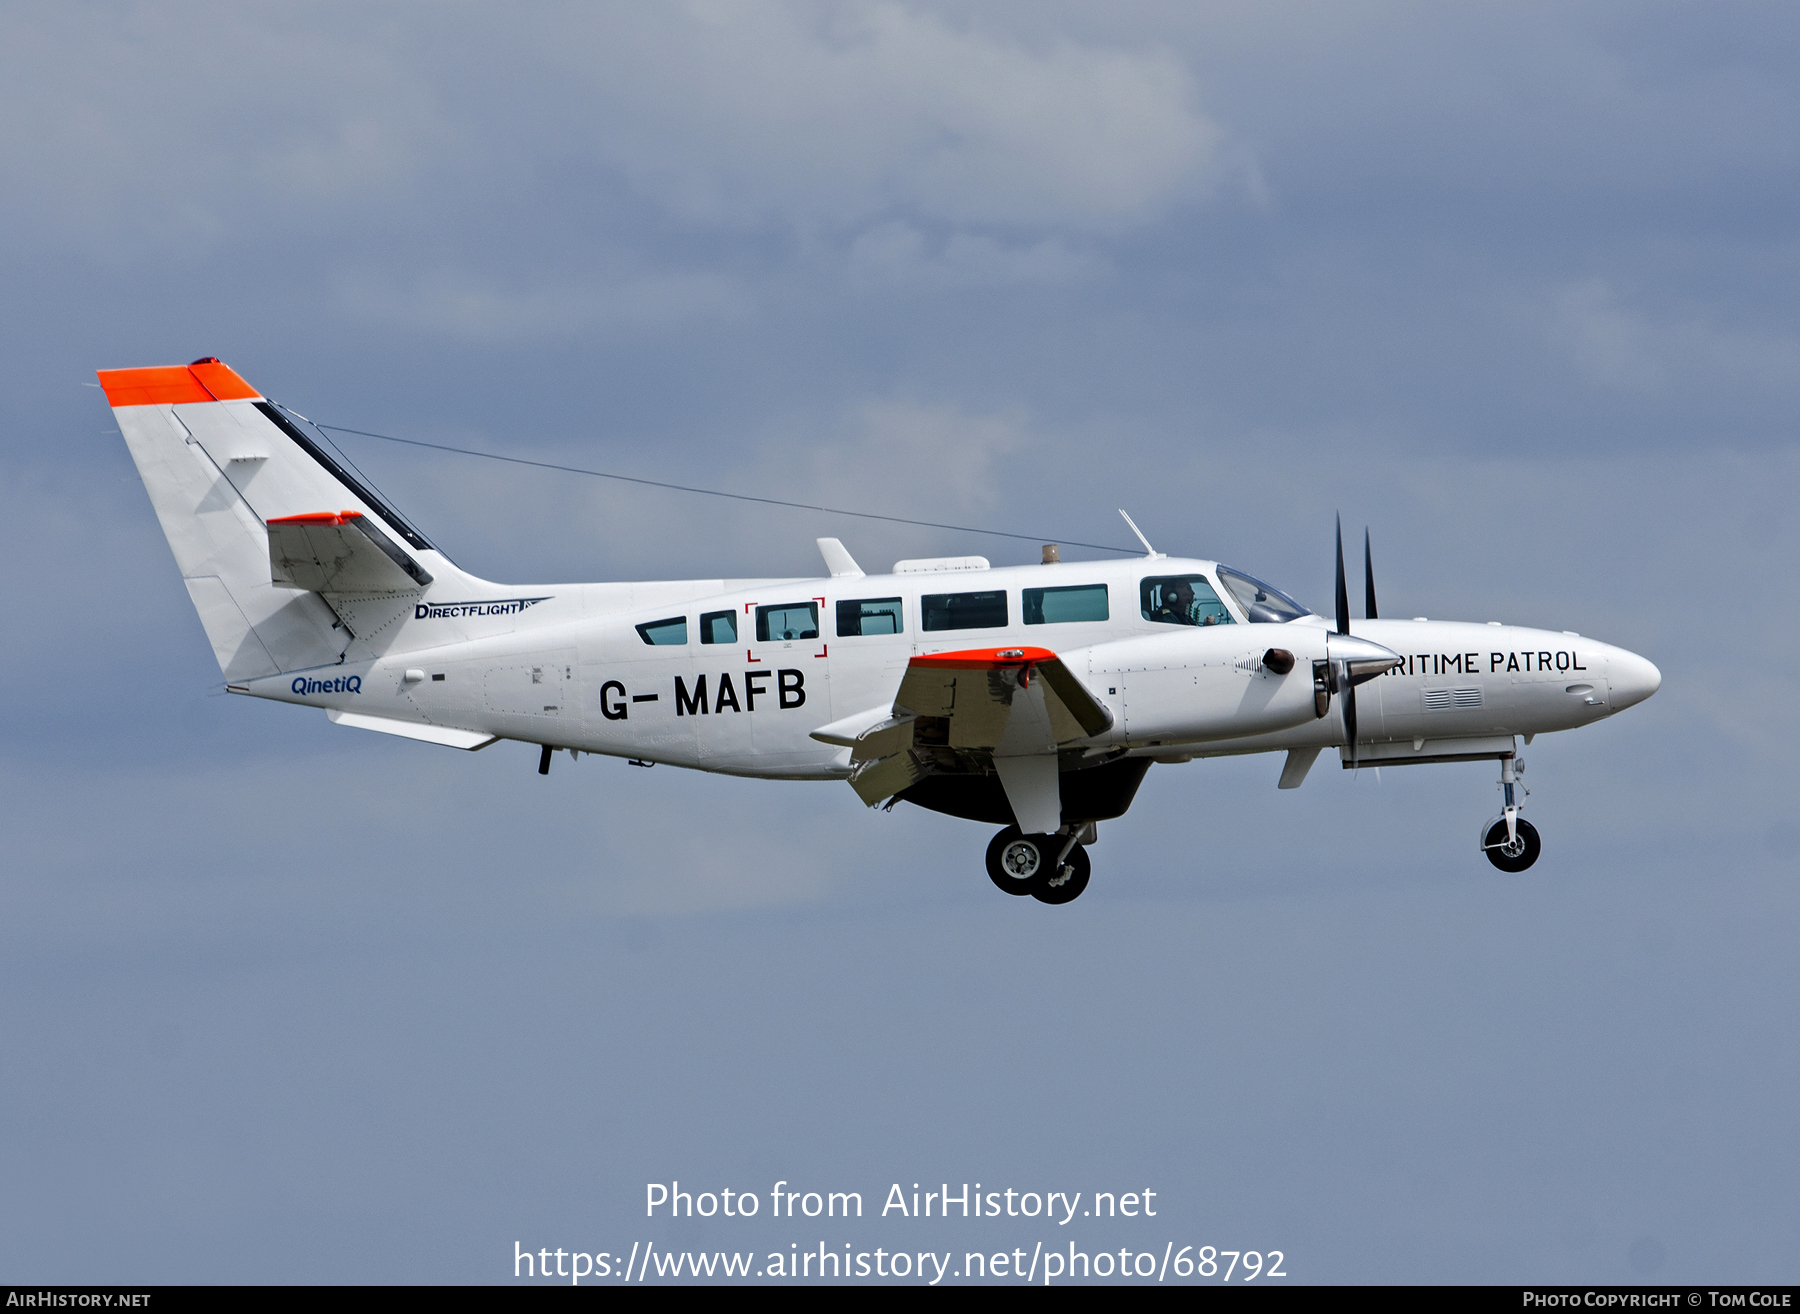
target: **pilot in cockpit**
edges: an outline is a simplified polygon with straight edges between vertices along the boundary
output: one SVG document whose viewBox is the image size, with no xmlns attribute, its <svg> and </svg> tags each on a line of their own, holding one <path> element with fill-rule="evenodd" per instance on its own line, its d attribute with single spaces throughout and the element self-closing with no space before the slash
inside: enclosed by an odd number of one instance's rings
<svg viewBox="0 0 1800 1314">
<path fill-rule="evenodd" d="M 1193 614 L 1194 595 L 1191 586 L 1184 580 L 1177 580 L 1161 589 L 1161 604 L 1152 617 L 1154 621 L 1171 624 L 1193 625 L 1197 623 Z"/>
<path fill-rule="evenodd" d="M 1177 580 L 1161 589 L 1161 605 L 1152 616 L 1153 620 L 1162 623 L 1189 625 L 1211 625 L 1217 623 L 1217 617 L 1209 612 L 1203 618 L 1195 617 L 1195 593 L 1187 580 Z"/>
</svg>

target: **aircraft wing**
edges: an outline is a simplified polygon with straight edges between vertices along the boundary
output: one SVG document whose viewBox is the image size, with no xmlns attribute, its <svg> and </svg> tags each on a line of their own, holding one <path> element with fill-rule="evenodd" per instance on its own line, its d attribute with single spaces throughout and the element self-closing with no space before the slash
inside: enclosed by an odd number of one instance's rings
<svg viewBox="0 0 1800 1314">
<path fill-rule="evenodd" d="M 433 578 L 367 517 L 355 510 L 297 515 L 267 521 L 272 584 L 277 586 L 325 593 L 361 593 L 415 591 L 431 583 Z"/>
<path fill-rule="evenodd" d="M 896 696 L 896 710 L 904 708 L 918 717 L 935 717 L 947 720 L 948 744 L 952 748 L 993 749 L 1001 747 L 1018 694 L 1029 692 L 1040 675 L 1049 695 L 1044 700 L 1053 745 L 1104 732 L 1112 726 L 1112 713 L 1087 690 L 1054 652 L 1039 648 L 970 650 L 913 657 Z"/>
<path fill-rule="evenodd" d="M 1023 795 L 1054 798 L 1059 746 L 1107 731 L 1113 724 L 1111 711 L 1094 697 L 1053 651 L 1039 648 L 971 649 L 914 657 L 908 665 L 891 709 L 875 709 L 821 728 L 812 737 L 852 747 L 852 785 L 870 807 L 900 791 L 939 766 L 953 766 L 967 754 L 991 758 L 1005 785 L 1024 826 Z M 1033 812 L 1051 816 L 1049 803 Z M 1056 829 L 1054 820 L 1041 829 Z"/>
</svg>

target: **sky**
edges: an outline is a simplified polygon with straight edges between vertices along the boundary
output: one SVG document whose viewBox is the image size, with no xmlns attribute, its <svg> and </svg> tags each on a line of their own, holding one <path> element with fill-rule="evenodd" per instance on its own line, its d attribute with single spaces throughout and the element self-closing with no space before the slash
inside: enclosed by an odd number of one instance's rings
<svg viewBox="0 0 1800 1314">
<path fill-rule="evenodd" d="M 0 470 L 20 532 L 4 582 L 0 758 L 0 1280 L 19 1283 L 512 1282 L 520 1248 L 585 1254 L 840 1251 L 1282 1251 L 1287 1282 L 1768 1283 L 1800 1280 L 1797 706 L 1777 656 L 1799 642 L 1800 14 L 1778 4 L 1035 3 L 50 5 L 0 14 Z M 1370 533 L 1383 611 L 1574 630 L 1649 656 L 1662 690 L 1615 720 L 1537 740 L 1523 755 L 1544 857 L 1525 875 L 1501 876 L 1475 850 L 1498 801 L 1491 764 L 1313 775 L 1281 793 L 1272 756 L 1155 766 L 1127 817 L 1102 825 L 1087 894 L 1059 909 L 1000 896 L 981 869 L 987 828 L 907 807 L 871 814 L 844 785 L 758 782 L 560 756 L 547 779 L 522 743 L 468 754 L 342 729 L 305 710 L 230 698 L 92 372 L 219 355 L 266 394 L 322 423 L 637 477 L 1027 536 L 1011 539 L 701 497 L 338 435 L 348 456 L 465 570 L 513 583 L 819 574 L 815 537 L 837 535 L 868 570 L 920 555 L 1035 561 L 1038 541 L 1130 546 L 1123 506 L 1160 551 L 1228 561 L 1328 610 L 1334 516 Z M 890 1187 L 987 1191 L 1157 1193 L 1155 1218 L 917 1218 L 880 1210 Z M 649 1183 L 758 1194 L 754 1219 L 646 1217 Z M 775 1185 L 862 1195 L 862 1220 L 770 1217 Z"/>
</svg>

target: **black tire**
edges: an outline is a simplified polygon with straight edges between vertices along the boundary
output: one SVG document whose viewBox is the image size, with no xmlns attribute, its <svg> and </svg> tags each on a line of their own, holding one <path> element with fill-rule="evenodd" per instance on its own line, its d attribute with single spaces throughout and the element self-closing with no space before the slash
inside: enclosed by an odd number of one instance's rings
<svg viewBox="0 0 1800 1314">
<path fill-rule="evenodd" d="M 1017 827 L 1008 827 L 995 836 L 988 847 L 986 857 L 987 871 L 995 886 L 1008 894 L 1019 896 L 1034 894 L 1048 877 L 1049 869 L 1061 842 L 1052 836 L 1022 834 Z"/>
<path fill-rule="evenodd" d="M 1538 831 L 1528 822 L 1520 818 L 1516 821 L 1517 851 L 1508 854 L 1505 847 L 1506 827 L 1504 819 L 1494 823 L 1484 837 L 1484 852 L 1496 868 L 1509 873 L 1523 872 L 1534 864 L 1541 852 L 1541 842 Z"/>
<path fill-rule="evenodd" d="M 1078 844 L 1070 853 L 1066 861 L 1069 871 L 1067 878 L 1060 884 L 1055 883 L 1058 872 L 1051 872 L 1042 878 L 1040 884 L 1031 891 L 1034 898 L 1046 904 L 1065 904 L 1079 897 L 1088 885 L 1091 873 L 1091 861 L 1084 847 Z M 1050 856 L 1054 860 L 1054 850 Z M 1063 837 L 1050 837 L 1061 840 Z"/>
</svg>

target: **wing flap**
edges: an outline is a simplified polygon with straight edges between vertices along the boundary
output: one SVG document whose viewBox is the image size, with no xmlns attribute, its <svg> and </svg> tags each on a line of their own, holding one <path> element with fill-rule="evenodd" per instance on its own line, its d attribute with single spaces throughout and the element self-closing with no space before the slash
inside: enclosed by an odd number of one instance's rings
<svg viewBox="0 0 1800 1314">
<path fill-rule="evenodd" d="M 813 737 L 852 747 L 852 785 L 869 806 L 899 792 L 935 770 L 984 770 L 982 763 L 991 754 L 997 770 L 1006 759 L 1002 777 L 1016 812 L 1040 821 L 1052 811 L 1059 747 L 1111 729 L 1112 712 L 1094 698 L 1054 652 L 1039 647 L 966 650 L 916 656 L 908 664 L 889 714 L 875 708 L 821 728 Z M 963 754 L 977 755 L 976 764 L 969 764 Z"/>
<path fill-rule="evenodd" d="M 916 717 L 910 712 L 898 713 L 873 727 L 859 736 L 852 748 L 851 761 L 879 760 L 911 748 L 913 741 L 913 727 Z"/>
<path fill-rule="evenodd" d="M 912 747 L 911 725 L 917 716 L 909 710 L 895 704 L 894 708 L 879 706 L 825 725 L 811 732 L 810 737 L 821 742 L 852 748 L 852 762 L 878 760 Z"/>
<path fill-rule="evenodd" d="M 896 698 L 896 710 L 909 709 L 918 716 L 945 718 L 949 723 L 949 746 L 962 749 L 991 750 L 1002 747 L 1017 694 L 1041 677 L 1046 694 L 1044 701 L 1055 745 L 1106 732 L 1113 724 L 1112 714 L 1085 687 L 1054 652 L 1039 648 L 969 650 L 913 657 Z"/>
<path fill-rule="evenodd" d="M 854 768 L 850 777 L 850 784 L 870 808 L 909 787 L 927 774 L 927 770 L 910 751 L 902 751 L 882 759 L 861 762 Z"/>
</svg>

